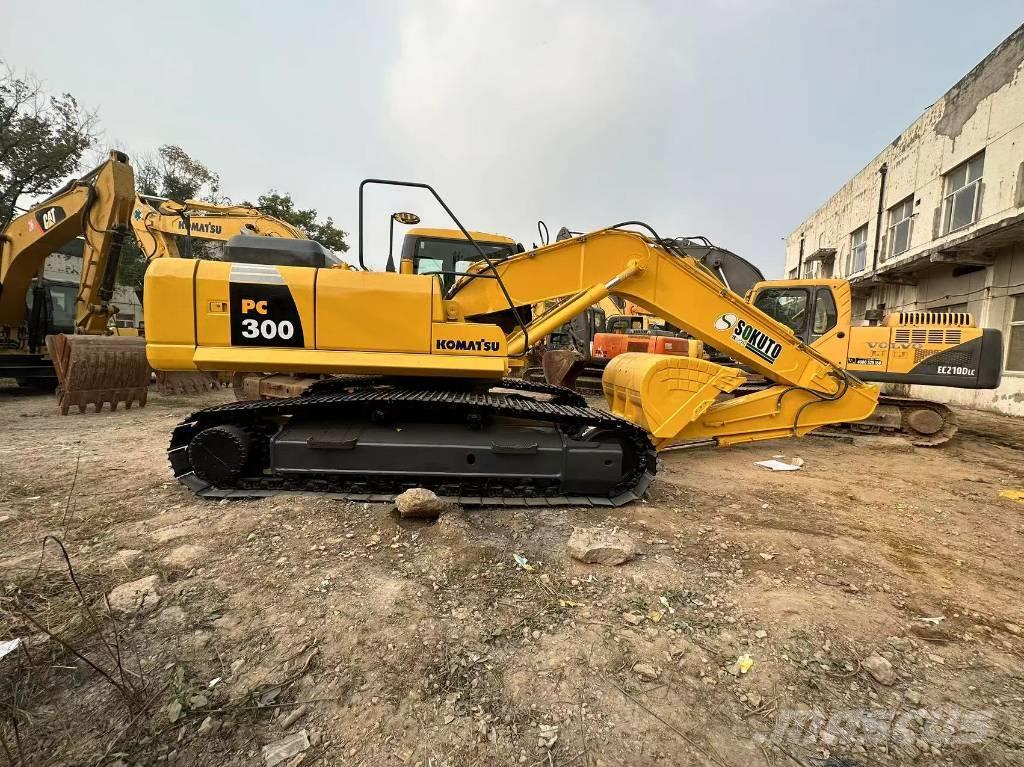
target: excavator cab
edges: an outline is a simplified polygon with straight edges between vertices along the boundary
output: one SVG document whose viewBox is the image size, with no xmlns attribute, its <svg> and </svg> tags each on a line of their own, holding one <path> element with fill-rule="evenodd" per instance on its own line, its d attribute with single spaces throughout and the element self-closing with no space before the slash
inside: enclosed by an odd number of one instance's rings
<svg viewBox="0 0 1024 767">
<path fill-rule="evenodd" d="M 478 252 L 458 229 L 414 228 L 408 231 L 403 240 L 400 271 L 406 273 L 439 275 L 446 293 L 462 274 L 466 273 L 470 266 L 480 260 Z M 515 240 L 500 235 L 477 232 L 469 232 L 486 256 L 496 262 L 514 256 L 518 249 Z"/>
<path fill-rule="evenodd" d="M 812 281 L 807 280 L 789 281 L 763 281 L 754 286 L 751 292 L 751 303 L 766 314 L 786 326 L 803 342 L 812 345 L 834 336 L 839 340 L 845 338 L 850 322 L 850 292 L 847 282 L 834 280 Z M 838 357 L 833 362 L 842 362 Z M 844 309 L 841 316 L 840 305 Z"/>
</svg>

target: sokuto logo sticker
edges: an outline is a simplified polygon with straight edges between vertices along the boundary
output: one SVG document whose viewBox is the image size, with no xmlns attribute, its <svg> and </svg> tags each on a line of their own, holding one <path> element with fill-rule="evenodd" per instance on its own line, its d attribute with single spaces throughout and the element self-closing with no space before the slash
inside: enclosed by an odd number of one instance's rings
<svg viewBox="0 0 1024 767">
<path fill-rule="evenodd" d="M 714 326 L 716 330 L 723 331 L 730 329 L 736 324 L 737 319 L 734 314 L 722 314 L 715 322 Z"/>
<path fill-rule="evenodd" d="M 731 336 L 734 341 L 763 360 L 770 365 L 776 361 L 782 350 L 781 344 L 764 332 L 755 328 L 744 320 L 738 319 L 734 314 L 722 314 L 714 323 L 715 328 L 720 331 L 732 330 Z"/>
</svg>

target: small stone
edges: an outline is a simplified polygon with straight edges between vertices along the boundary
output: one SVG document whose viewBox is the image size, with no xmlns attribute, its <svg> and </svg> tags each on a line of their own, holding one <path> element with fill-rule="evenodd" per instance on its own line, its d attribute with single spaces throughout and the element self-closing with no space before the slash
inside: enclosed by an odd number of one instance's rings
<svg viewBox="0 0 1024 767">
<path fill-rule="evenodd" d="M 635 557 L 639 551 L 637 545 L 629 535 L 622 531 L 576 528 L 572 533 L 567 544 L 568 552 L 572 558 L 585 563 L 613 566 L 624 564 Z"/>
<path fill-rule="evenodd" d="M 637 613 L 632 612 L 628 612 L 623 614 L 623 620 L 627 623 L 635 626 L 641 624 L 645 620 L 644 616 Z"/>
<path fill-rule="evenodd" d="M 203 694 L 198 694 L 190 697 L 189 702 L 189 708 L 192 710 L 202 709 L 208 707 L 208 699 Z"/>
<path fill-rule="evenodd" d="M 298 732 L 267 745 L 262 748 L 262 755 L 265 761 L 266 767 L 272 767 L 308 749 L 310 745 L 307 731 L 303 729 Z"/>
<path fill-rule="evenodd" d="M 155 609 L 160 600 L 158 591 L 159 575 L 151 575 L 140 579 L 119 585 L 110 592 L 107 598 L 113 613 L 128 614 L 138 612 L 148 612 Z"/>
<path fill-rule="evenodd" d="M 756 691 L 754 691 L 747 694 L 747 702 L 755 709 L 761 706 L 762 701 L 762 697 L 760 693 Z"/>
<path fill-rule="evenodd" d="M 1004 624 L 1005 628 L 1010 632 L 1016 635 L 1021 634 L 1024 630 L 1018 625 L 1010 622 Z"/>
<path fill-rule="evenodd" d="M 559 737 L 559 725 L 552 725 L 540 724 L 538 728 L 538 746 L 549 750 L 553 748 Z"/>
<path fill-rule="evenodd" d="M 860 662 L 862 666 L 878 683 L 889 686 L 895 683 L 897 679 L 896 675 L 889 661 L 877 654 L 872 654 Z"/>
<path fill-rule="evenodd" d="M 180 718 L 182 711 L 182 706 L 180 702 L 174 699 L 166 708 L 168 719 L 172 724 Z"/>
<path fill-rule="evenodd" d="M 658 679 L 660 675 L 659 671 L 651 665 L 643 663 L 637 663 L 632 669 L 634 673 L 640 677 L 649 681 L 654 681 Z"/>
<path fill-rule="evenodd" d="M 207 550 L 202 546 L 185 544 L 174 549 L 163 559 L 164 564 L 173 568 L 187 568 L 202 560 Z"/>
<path fill-rule="evenodd" d="M 307 706 L 304 704 L 296 707 L 286 716 L 284 718 L 281 723 L 282 728 L 286 730 L 295 724 L 307 711 Z"/>
<path fill-rule="evenodd" d="M 244 666 L 245 660 L 241 658 L 236 660 L 232 663 L 230 668 L 232 673 L 236 673 Z"/>
<path fill-rule="evenodd" d="M 759 639 L 763 639 L 767 638 L 767 633 L 766 631 L 762 629 L 763 630 L 757 630 L 755 633 L 755 637 Z"/>
<path fill-rule="evenodd" d="M 198 735 L 203 735 L 212 734 L 218 731 L 220 727 L 220 723 L 211 716 L 207 716 L 202 722 L 198 730 Z"/>
<path fill-rule="evenodd" d="M 129 566 L 135 562 L 142 554 L 142 550 L 132 549 L 121 549 L 113 554 L 107 561 L 107 565 L 112 569 L 129 569 Z"/>
<path fill-rule="evenodd" d="M 827 748 L 832 748 L 838 743 L 838 737 L 834 734 L 828 731 L 823 731 L 819 733 L 818 738 L 820 743 Z"/>
<path fill-rule="evenodd" d="M 906 700 L 913 705 L 920 705 L 922 698 L 920 692 L 913 690 L 908 690 L 905 694 Z"/>
<path fill-rule="evenodd" d="M 174 626 L 181 626 L 185 624 L 187 617 L 184 609 L 179 606 L 171 606 L 162 610 L 157 616 L 157 620 L 163 623 Z"/>
<path fill-rule="evenodd" d="M 410 488 L 399 495 L 395 500 L 395 508 L 399 516 L 404 519 L 436 519 L 450 508 L 449 504 L 439 498 L 433 491 L 423 488 Z"/>
</svg>

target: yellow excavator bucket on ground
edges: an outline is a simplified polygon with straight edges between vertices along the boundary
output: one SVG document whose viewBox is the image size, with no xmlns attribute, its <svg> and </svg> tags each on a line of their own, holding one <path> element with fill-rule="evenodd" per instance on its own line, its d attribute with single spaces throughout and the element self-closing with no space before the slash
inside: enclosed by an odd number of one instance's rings
<svg viewBox="0 0 1024 767">
<path fill-rule="evenodd" d="M 719 395 L 732 392 L 747 379 L 740 371 L 698 358 L 631 352 L 616 356 L 608 365 L 602 378 L 603 390 L 611 412 L 644 428 L 650 432 L 656 444 L 671 442 L 688 425 L 700 418 L 715 402 Z"/>
<path fill-rule="evenodd" d="M 145 406 L 151 371 L 145 355 L 146 340 L 140 337 L 85 335 L 51 335 L 46 338 L 47 348 L 53 363 L 58 383 L 58 405 L 62 414 L 67 415 L 73 405 L 81 412 L 86 412 L 88 404 L 93 404 L 97 413 L 108 403 L 112 412 L 123 402 L 130 409 L 134 403 Z"/>
</svg>

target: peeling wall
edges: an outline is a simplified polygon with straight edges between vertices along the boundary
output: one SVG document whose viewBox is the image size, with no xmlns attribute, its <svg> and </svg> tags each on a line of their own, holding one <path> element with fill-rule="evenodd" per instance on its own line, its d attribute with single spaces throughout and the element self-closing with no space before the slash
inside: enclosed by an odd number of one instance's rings
<svg viewBox="0 0 1024 767">
<path fill-rule="evenodd" d="M 884 269 L 925 257 L 955 240 L 959 243 L 1024 214 L 1024 25 L 1020 27 L 887 146 L 787 237 L 785 271 L 789 275 L 797 269 L 802 238 L 805 257 L 820 249 L 836 249 L 831 277 L 863 278 L 871 274 L 876 231 L 881 166 L 887 167 L 878 266 Z M 1017 242 L 1003 242 L 992 255 L 995 264 L 955 277 L 953 265 L 936 263 L 915 274 L 917 285 L 878 285 L 854 301 L 855 320 L 863 318 L 864 310 L 884 306 L 885 310 L 940 308 L 965 301 L 980 325 L 1001 328 L 1007 338 L 1013 293 L 1024 291 L 1024 238 Z M 984 150 L 984 165 L 977 218 L 970 226 L 943 234 L 943 199 L 947 188 L 944 174 Z M 912 387 L 914 395 L 1024 416 L 1024 376 L 1005 373 L 1000 389 L 989 392 L 947 390 L 934 387 Z M 889 255 L 888 210 L 910 197 L 914 198 L 909 249 L 899 254 Z M 868 229 L 865 269 L 853 271 L 850 235 L 865 223 Z"/>
</svg>

